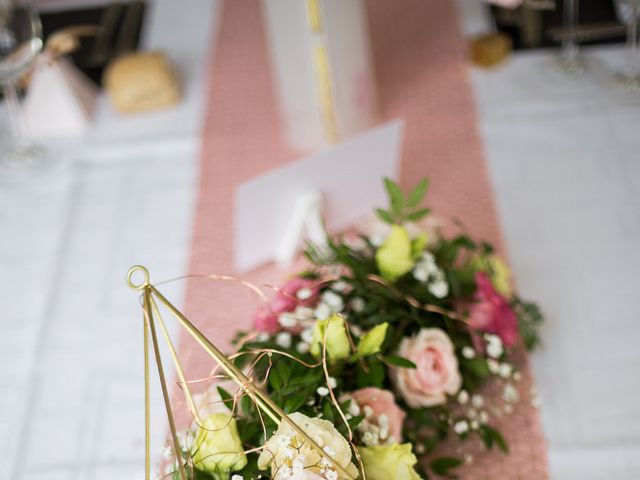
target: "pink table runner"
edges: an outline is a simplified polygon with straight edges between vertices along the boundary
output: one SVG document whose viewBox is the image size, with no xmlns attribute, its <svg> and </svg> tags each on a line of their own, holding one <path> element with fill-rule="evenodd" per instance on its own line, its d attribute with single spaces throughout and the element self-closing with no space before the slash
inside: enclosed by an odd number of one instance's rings
<svg viewBox="0 0 640 480">
<path fill-rule="evenodd" d="M 440 216 L 460 218 L 474 235 L 502 246 L 499 229 L 477 129 L 473 100 L 467 76 L 463 39 L 459 30 L 455 3 L 450 0 L 371 0 L 367 2 L 381 111 L 385 119 L 404 117 L 407 123 L 403 151 L 401 180 L 405 186 L 427 175 L 433 182 L 427 201 Z M 280 133 L 277 107 L 274 98 L 259 2 L 255 0 L 225 1 L 217 46 L 210 69 L 209 107 L 204 132 L 199 194 L 190 267 L 192 273 L 232 273 L 233 201 L 235 187 L 245 179 L 300 157 L 285 146 Z M 475 454 L 473 462 L 461 470 L 462 479 L 548 479 L 546 450 L 536 411 L 525 398 L 511 415 L 503 417 L 501 428 L 511 446 L 511 453 L 507 457 L 497 452 Z M 250 293 L 234 284 L 197 281 L 188 283 L 185 314 L 217 344 L 225 347 L 236 329 L 249 326 L 257 301 Z M 192 341 L 183 336 L 179 346 L 190 379 L 206 375 L 213 364 Z M 244 277 L 255 284 L 279 284 L 287 274 L 273 266 L 266 266 Z M 521 361 L 524 391 L 528 391 L 532 381 L 525 355 Z"/>
</svg>

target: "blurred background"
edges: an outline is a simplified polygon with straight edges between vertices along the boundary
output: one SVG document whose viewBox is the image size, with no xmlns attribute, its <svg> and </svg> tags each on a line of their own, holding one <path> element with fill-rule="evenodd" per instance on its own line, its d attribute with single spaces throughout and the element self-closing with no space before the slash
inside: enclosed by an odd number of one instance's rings
<svg viewBox="0 0 640 480">
<path fill-rule="evenodd" d="M 554 479 L 640 479 L 640 365 L 638 301 L 640 292 L 640 65 L 637 30 L 640 0 L 420 0 L 158 0 L 109 2 L 102 0 L 0 0 L 0 390 L 0 476 L 17 480 L 142 478 L 144 453 L 141 312 L 123 279 L 132 264 L 145 264 L 157 279 L 178 277 L 203 264 L 218 269 L 215 242 L 232 228 L 233 183 L 257 173 L 250 156 L 258 155 L 259 172 L 336 145 L 395 117 L 407 121 L 405 150 L 434 180 L 434 205 L 457 213 L 476 198 L 456 189 L 475 189 L 469 151 L 480 160 L 479 176 L 487 175 L 491 191 L 483 197 L 500 226 L 502 250 L 509 258 L 521 292 L 541 305 L 548 319 L 543 329 L 544 347 L 531 356 L 551 474 Z M 180 306 L 188 302 L 185 284 L 175 283 L 162 290 Z M 154 425 L 165 425 L 157 388 L 153 397 Z M 477 219 L 463 218 L 482 235 L 492 230 Z M 415 183 L 405 166 L 403 162 L 402 183 Z M 162 445 L 163 428 L 155 428 L 156 445 Z M 410 138 L 422 138 L 420 150 Z"/>
</svg>

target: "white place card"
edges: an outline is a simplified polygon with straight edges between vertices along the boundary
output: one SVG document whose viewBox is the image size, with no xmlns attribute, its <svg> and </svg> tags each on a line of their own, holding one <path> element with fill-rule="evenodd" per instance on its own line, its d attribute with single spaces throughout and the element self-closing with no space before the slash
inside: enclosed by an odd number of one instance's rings
<svg viewBox="0 0 640 480">
<path fill-rule="evenodd" d="M 375 206 L 385 206 L 386 199 L 382 183 L 382 177 L 397 179 L 404 121 L 395 120 L 315 155 L 273 170 L 245 182 L 237 188 L 235 202 L 235 267 L 241 272 L 257 267 L 275 258 L 282 249 L 282 243 L 288 241 L 284 236 L 290 227 L 295 208 L 299 201 L 311 192 L 318 192 L 322 195 L 324 215 L 327 229 L 331 232 L 346 229 L 369 214 Z"/>
</svg>

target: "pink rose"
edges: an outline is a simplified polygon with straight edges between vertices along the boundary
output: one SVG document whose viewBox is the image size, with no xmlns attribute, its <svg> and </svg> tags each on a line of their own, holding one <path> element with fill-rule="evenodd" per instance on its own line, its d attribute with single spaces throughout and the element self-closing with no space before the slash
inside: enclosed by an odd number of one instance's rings
<svg viewBox="0 0 640 480">
<path fill-rule="evenodd" d="M 461 387 L 462 379 L 458 369 L 458 363 L 452 342 L 445 332 L 437 328 L 423 328 L 413 337 L 405 337 L 400 343 L 398 355 L 406 358 L 416 364 L 417 369 L 395 367 L 391 368 L 391 378 L 397 390 L 409 406 L 415 408 L 435 406 L 445 403 L 447 394 L 452 395 L 456 394 Z"/>
<path fill-rule="evenodd" d="M 350 394 L 353 400 L 361 409 L 368 407 L 372 410 L 375 423 L 380 427 L 380 416 L 385 415 L 388 422 L 388 427 L 389 437 L 392 437 L 393 443 L 398 443 L 402 442 L 402 430 L 403 424 L 406 414 L 403 410 L 399 408 L 395 401 L 394 395 L 390 391 L 380 389 L 373 387 L 369 387 L 354 391 Z"/>
<path fill-rule="evenodd" d="M 477 290 L 474 295 L 474 301 L 469 310 L 470 324 L 474 330 L 498 335 L 506 346 L 511 346 L 515 344 L 518 338 L 518 324 L 516 315 L 510 307 L 506 299 L 495 290 L 488 276 L 483 272 L 477 272 L 476 277 Z"/>
<path fill-rule="evenodd" d="M 278 319 L 279 314 L 294 311 L 298 306 L 313 307 L 317 302 L 319 294 L 319 289 L 314 281 L 297 277 L 295 277 L 283 285 L 269 304 L 262 305 L 258 308 L 254 317 L 254 328 L 260 332 L 275 333 L 281 329 Z"/>
</svg>

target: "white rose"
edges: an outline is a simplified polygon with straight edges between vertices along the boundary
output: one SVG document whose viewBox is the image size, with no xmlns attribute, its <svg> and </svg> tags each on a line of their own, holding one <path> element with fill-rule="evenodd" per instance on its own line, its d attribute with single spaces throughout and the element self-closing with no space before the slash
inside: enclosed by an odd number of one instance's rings
<svg viewBox="0 0 640 480">
<path fill-rule="evenodd" d="M 270 467 L 275 480 L 291 479 L 312 480 L 329 478 L 335 472 L 327 458 L 296 435 L 296 431 L 284 419 L 275 433 L 267 442 L 258 460 L 258 467 L 263 470 Z M 310 418 L 296 411 L 288 416 L 294 422 L 321 447 L 327 454 L 347 471 L 355 479 L 359 471 L 351 461 L 352 455 L 350 446 L 344 437 L 339 433 L 331 422 L 316 418 Z"/>
</svg>

